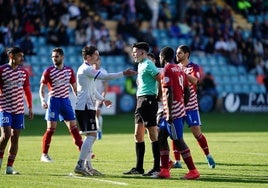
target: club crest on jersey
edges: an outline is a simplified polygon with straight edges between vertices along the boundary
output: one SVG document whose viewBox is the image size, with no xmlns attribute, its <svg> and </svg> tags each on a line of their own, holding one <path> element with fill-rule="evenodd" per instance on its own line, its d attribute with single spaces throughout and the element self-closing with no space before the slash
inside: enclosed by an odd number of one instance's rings
<svg viewBox="0 0 268 188">
<path fill-rule="evenodd" d="M 187 74 L 189 74 L 193 72 L 193 68 L 191 67 L 187 68 L 183 71 Z"/>
<path fill-rule="evenodd" d="M 69 77 L 70 76 L 70 72 L 68 71 L 65 72 L 65 77 Z"/>
<path fill-rule="evenodd" d="M 19 72 L 18 75 L 19 78 L 22 78 L 23 76 L 22 72 Z"/>
<path fill-rule="evenodd" d="M 163 83 L 168 83 L 170 81 L 169 77 L 164 77 L 163 81 L 165 82 Z"/>
</svg>

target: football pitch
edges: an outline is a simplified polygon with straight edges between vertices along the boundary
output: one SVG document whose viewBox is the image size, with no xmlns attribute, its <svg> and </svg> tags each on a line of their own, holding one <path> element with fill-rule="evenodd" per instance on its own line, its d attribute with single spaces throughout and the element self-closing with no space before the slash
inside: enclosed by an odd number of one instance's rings
<svg viewBox="0 0 268 188">
<path fill-rule="evenodd" d="M 56 131 L 52 139 L 49 155 L 54 159 L 54 163 L 44 163 L 40 162 L 42 136 L 46 128 L 46 124 L 42 116 L 35 116 L 33 121 L 26 120 L 26 128 L 21 134 L 17 158 L 14 164 L 14 168 L 20 172 L 20 175 L 5 175 L 4 172 L 6 164 L 7 152 L 7 148 L 0 173 L 0 188 L 18 187 L 37 188 L 47 187 L 52 188 L 57 187 L 61 188 L 70 187 L 81 188 L 79 187 L 98 188 L 110 187 L 161 188 L 232 188 L 236 187 L 247 188 L 257 187 L 260 188 L 264 187 L 268 188 L 268 114 L 262 113 L 256 114 L 252 113 L 238 114 L 216 113 L 200 114 L 203 125 L 202 129 L 207 138 L 211 153 L 216 161 L 216 168 L 212 169 L 208 168 L 205 158 L 197 143 L 187 127 L 185 126 L 185 132 L 184 137 L 186 142 L 190 148 L 195 164 L 201 175 L 198 180 L 179 180 L 187 171 L 186 165 L 182 161 L 183 169 L 171 169 L 171 179 L 154 179 L 137 175 L 123 175 L 122 172 L 126 171 L 135 166 L 135 148 L 133 132 L 134 128 L 134 120 L 132 114 L 124 114 L 112 116 L 104 116 L 104 128 L 103 139 L 95 142 L 93 150 L 96 156 L 93 160 L 93 166 L 105 175 L 101 176 L 83 177 L 74 176 L 70 176 L 75 166 L 79 153 L 72 141 L 72 139 L 67 129 L 63 123 L 59 123 Z M 151 146 L 146 134 L 146 151 L 144 165 L 146 171 L 152 169 L 152 157 Z"/>
</svg>

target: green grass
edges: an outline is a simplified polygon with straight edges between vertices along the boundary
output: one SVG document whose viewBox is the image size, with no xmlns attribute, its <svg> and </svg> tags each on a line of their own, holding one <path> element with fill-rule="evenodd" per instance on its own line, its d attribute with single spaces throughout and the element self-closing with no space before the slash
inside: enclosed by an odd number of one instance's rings
<svg viewBox="0 0 268 188">
<path fill-rule="evenodd" d="M 32 121 L 26 121 L 26 128 L 21 135 L 19 151 L 14 166 L 22 174 L 17 176 L 4 175 L 6 161 L 7 149 L 0 174 L 0 187 L 67 187 L 92 187 L 96 188 L 111 187 L 140 187 L 144 188 L 159 187 L 163 188 L 184 187 L 212 188 L 219 187 L 249 187 L 264 187 L 268 188 L 268 118 L 267 114 L 239 114 L 209 113 L 207 114 L 201 114 L 203 125 L 202 129 L 206 136 L 210 147 L 211 152 L 215 159 L 217 164 L 216 169 L 209 169 L 200 148 L 186 126 L 185 129 L 185 139 L 190 148 L 195 164 L 201 174 L 200 180 L 191 181 L 179 180 L 187 171 L 186 167 L 183 162 L 183 169 L 171 169 L 172 178 L 167 180 L 155 179 L 146 178 L 138 175 L 132 176 L 125 176 L 121 174 L 135 165 L 135 158 L 133 134 L 133 115 L 104 116 L 104 132 L 103 139 L 96 142 L 93 149 L 96 157 L 93 161 L 94 167 L 104 173 L 105 175 L 101 177 L 75 178 L 67 176 L 74 168 L 79 154 L 64 124 L 60 123 L 51 143 L 50 154 L 54 159 L 55 163 L 41 163 L 40 161 L 42 135 L 46 128 L 45 122 L 42 117 L 38 116 Z M 144 167 L 147 171 L 151 168 L 152 162 L 151 145 L 146 137 L 146 151 Z"/>
</svg>

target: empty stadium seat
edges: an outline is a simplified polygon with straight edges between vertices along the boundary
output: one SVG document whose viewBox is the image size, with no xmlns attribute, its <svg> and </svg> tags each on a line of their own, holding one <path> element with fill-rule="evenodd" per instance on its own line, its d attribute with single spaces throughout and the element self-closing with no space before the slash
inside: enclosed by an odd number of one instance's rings
<svg viewBox="0 0 268 188">
<path fill-rule="evenodd" d="M 233 88 L 233 92 L 237 93 L 241 93 L 243 90 L 242 86 L 239 84 L 234 84 Z"/>
<path fill-rule="evenodd" d="M 260 86 L 256 84 L 252 84 L 251 87 L 251 92 L 257 93 L 261 92 L 261 87 Z"/>
<path fill-rule="evenodd" d="M 248 74 L 248 82 L 252 84 L 256 84 L 256 76 L 252 74 Z"/>
<path fill-rule="evenodd" d="M 224 87 L 224 91 L 227 92 L 233 92 L 234 91 L 232 85 L 228 84 L 225 84 Z"/>
<path fill-rule="evenodd" d="M 247 75 L 243 75 L 239 74 L 238 76 L 237 74 L 237 78 L 239 82 L 239 83 L 244 84 L 248 84 L 248 80 Z"/>
<path fill-rule="evenodd" d="M 244 66 L 239 66 L 238 65 L 237 70 L 239 74 L 244 74 L 242 75 L 246 74 L 246 70 Z"/>
<path fill-rule="evenodd" d="M 251 89 L 249 84 L 243 84 L 242 87 L 242 93 L 250 93 L 250 91 Z"/>
<path fill-rule="evenodd" d="M 218 66 L 218 70 L 219 68 L 220 70 L 221 75 L 229 75 L 229 71 L 227 66 Z"/>
<path fill-rule="evenodd" d="M 266 93 L 266 89 L 264 85 L 260 85 L 259 88 L 259 92 L 262 93 Z"/>
<path fill-rule="evenodd" d="M 238 74 L 238 72 L 237 67 L 231 66 L 229 64 L 228 69 L 229 75 L 233 75 L 237 76 Z"/>
</svg>

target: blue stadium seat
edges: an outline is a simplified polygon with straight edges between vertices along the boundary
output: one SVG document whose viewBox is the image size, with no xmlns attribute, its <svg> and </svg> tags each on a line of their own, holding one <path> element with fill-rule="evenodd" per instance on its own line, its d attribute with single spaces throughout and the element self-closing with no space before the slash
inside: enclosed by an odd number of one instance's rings
<svg viewBox="0 0 268 188">
<path fill-rule="evenodd" d="M 222 76 L 221 78 L 221 82 L 227 85 L 230 85 L 230 77 L 228 76 Z"/>
<path fill-rule="evenodd" d="M 250 37 L 251 33 L 251 31 L 249 30 L 243 30 L 242 32 L 242 36 L 244 40 L 248 39 Z"/>
<path fill-rule="evenodd" d="M 252 84 L 256 84 L 256 76 L 252 74 L 248 74 L 248 83 Z"/>
<path fill-rule="evenodd" d="M 37 41 L 38 39 L 38 37 L 36 36 L 31 36 L 31 40 L 35 47 L 38 43 Z"/>
<path fill-rule="evenodd" d="M 46 37 L 40 36 L 36 38 L 35 44 L 36 46 L 34 47 L 38 48 L 42 46 L 46 45 Z"/>
<path fill-rule="evenodd" d="M 229 75 L 236 75 L 237 76 L 238 75 L 238 71 L 236 67 L 229 65 L 228 68 Z"/>
<path fill-rule="evenodd" d="M 203 66 L 209 66 L 209 64 L 207 60 L 204 56 L 199 56 L 201 55 L 195 57 L 197 58 L 195 59 L 199 60 L 195 63 L 202 65 Z"/>
<path fill-rule="evenodd" d="M 220 68 L 221 75 L 229 75 L 229 71 L 227 67 L 228 66 L 218 66 L 219 70 Z"/>
<path fill-rule="evenodd" d="M 226 58 L 221 55 L 214 55 L 217 60 L 218 64 L 223 65 L 227 65 L 227 61 Z"/>
<path fill-rule="evenodd" d="M 262 92 L 261 91 L 261 87 L 260 86 L 256 84 L 252 84 L 251 87 L 251 92 L 258 93 Z"/>
<path fill-rule="evenodd" d="M 27 62 L 31 65 L 33 66 L 34 65 L 38 65 L 40 61 L 38 56 L 34 55 L 30 56 L 27 56 L 26 61 Z"/>
<path fill-rule="evenodd" d="M 240 85 L 240 82 L 237 75 L 231 75 L 229 78 L 229 82 L 233 84 Z"/>
<path fill-rule="evenodd" d="M 36 65 L 32 65 L 32 70 L 34 74 L 36 74 L 42 72 L 43 72 L 42 67 L 42 66 L 35 64 Z"/>
<path fill-rule="evenodd" d="M 248 82 L 247 75 L 243 75 L 239 74 L 237 77 L 238 81 L 242 84 L 248 84 Z"/>
<path fill-rule="evenodd" d="M 106 62 L 107 61 L 106 58 L 108 56 L 101 56 L 101 59 L 102 63 Z"/>
<path fill-rule="evenodd" d="M 178 46 L 181 45 L 189 45 L 187 40 L 184 38 L 179 38 L 178 41 Z"/>
<path fill-rule="evenodd" d="M 220 84 L 219 83 L 216 87 L 217 90 L 220 96 L 222 94 L 225 92 L 224 86 Z"/>
<path fill-rule="evenodd" d="M 260 91 L 259 89 L 260 93 L 266 93 L 266 89 L 264 85 L 260 85 L 260 89 L 259 87 Z"/>
<path fill-rule="evenodd" d="M 191 55 L 190 57 L 190 61 L 198 63 L 198 56 L 196 55 Z"/>
<path fill-rule="evenodd" d="M 215 56 L 213 55 L 209 55 L 211 56 L 207 56 L 207 57 L 209 64 L 213 66 L 215 65 L 219 66 L 217 65 L 221 65 L 221 63 L 219 63 L 219 62 Z"/>
<path fill-rule="evenodd" d="M 211 72 L 211 67 L 207 66 L 208 65 L 204 65 L 202 66 L 204 73 Z"/>
<path fill-rule="evenodd" d="M 50 56 L 51 52 L 49 48 L 45 45 L 40 45 L 42 46 L 39 46 L 37 51 L 37 55 L 46 55 Z"/>
<path fill-rule="evenodd" d="M 160 48 L 162 48 L 169 45 L 169 41 L 168 38 L 160 38 L 162 39 L 158 40 L 158 44 Z"/>
<path fill-rule="evenodd" d="M 237 69 L 238 73 L 243 75 L 246 74 L 246 70 L 244 66 L 238 66 Z"/>
<path fill-rule="evenodd" d="M 233 92 L 233 88 L 231 84 L 230 86 L 229 82 L 228 84 L 225 84 L 224 87 L 225 92 Z"/>
<path fill-rule="evenodd" d="M 251 89 L 249 84 L 243 84 L 242 87 L 242 93 L 250 93 Z"/>
<path fill-rule="evenodd" d="M 69 56 L 68 59 L 65 60 L 65 64 L 68 66 L 75 67 L 76 66 L 80 66 L 81 63 L 82 65 L 82 61 L 80 57 L 81 56 L 75 55 L 71 56 Z"/>
<path fill-rule="evenodd" d="M 169 42 L 169 46 L 173 48 L 174 49 L 176 49 L 180 44 L 178 39 L 176 38 L 171 38 Z"/>
<path fill-rule="evenodd" d="M 223 80 L 221 75 L 214 75 L 214 80 L 217 86 L 218 85 L 224 84 Z"/>
<path fill-rule="evenodd" d="M 74 46 L 69 46 L 64 48 L 64 53 L 69 56 L 75 55 L 79 53 L 78 52 Z"/>
<path fill-rule="evenodd" d="M 126 61 L 124 56 L 115 56 L 113 57 L 115 66 L 121 66 L 122 67 L 125 63 L 126 65 Z"/>
<path fill-rule="evenodd" d="M 153 33 L 152 32 L 153 36 L 159 39 L 163 39 L 163 38 L 167 39 L 168 38 L 168 34 L 167 30 L 163 29 L 155 29 L 152 31 Z"/>
<path fill-rule="evenodd" d="M 243 92 L 243 89 L 241 85 L 239 84 L 234 84 L 233 89 L 233 90 L 235 93 L 239 93 Z"/>
<path fill-rule="evenodd" d="M 262 15 L 257 15 L 256 19 L 260 22 L 258 23 L 263 23 L 264 22 L 264 18 L 266 18 Z"/>
<path fill-rule="evenodd" d="M 248 22 L 253 23 L 255 22 L 255 16 L 253 15 L 248 15 L 247 18 Z"/>
<path fill-rule="evenodd" d="M 221 71 L 218 66 L 211 66 L 211 73 L 214 75 L 221 75 Z"/>
<path fill-rule="evenodd" d="M 51 61 L 50 56 L 41 56 L 39 57 L 40 61 L 40 64 L 49 66 L 50 64 L 51 62 L 52 64 L 52 59 Z"/>
</svg>

